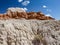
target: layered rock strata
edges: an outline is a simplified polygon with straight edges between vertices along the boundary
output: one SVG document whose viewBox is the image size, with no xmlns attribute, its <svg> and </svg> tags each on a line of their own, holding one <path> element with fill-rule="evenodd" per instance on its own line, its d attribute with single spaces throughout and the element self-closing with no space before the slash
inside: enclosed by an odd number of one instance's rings
<svg viewBox="0 0 60 45">
<path fill-rule="evenodd" d="M 8 8 L 7 12 L 4 14 L 0 14 L 0 19 L 11 19 L 9 18 L 19 19 L 23 18 L 27 19 L 31 19 L 44 20 L 53 20 L 55 19 L 49 16 L 45 16 L 42 12 L 27 12 L 21 8 Z"/>
</svg>

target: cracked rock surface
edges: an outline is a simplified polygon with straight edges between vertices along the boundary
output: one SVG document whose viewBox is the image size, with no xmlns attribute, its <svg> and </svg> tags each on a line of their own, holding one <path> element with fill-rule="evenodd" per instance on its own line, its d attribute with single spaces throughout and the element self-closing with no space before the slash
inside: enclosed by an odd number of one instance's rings
<svg viewBox="0 0 60 45">
<path fill-rule="evenodd" d="M 60 45 L 60 21 L 58 20 L 59 21 L 55 20 L 32 20 L 18 19 L 11 19 L 7 20 L 0 20 L 0 45 L 45 45 L 41 42 L 38 44 L 37 43 L 35 44 L 31 42 L 33 41 L 35 36 L 36 36 L 37 32 L 42 33 L 43 37 L 46 42 L 46 45 Z"/>
</svg>

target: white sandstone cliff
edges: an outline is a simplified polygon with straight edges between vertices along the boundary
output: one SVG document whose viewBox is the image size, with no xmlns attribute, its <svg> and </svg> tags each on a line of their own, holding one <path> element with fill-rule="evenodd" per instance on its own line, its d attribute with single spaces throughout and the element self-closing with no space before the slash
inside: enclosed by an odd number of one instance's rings
<svg viewBox="0 0 60 45">
<path fill-rule="evenodd" d="M 26 12 L 24 8 L 15 7 L 17 8 L 12 7 L 10 8 L 9 8 L 6 10 L 13 12 Z"/>
<path fill-rule="evenodd" d="M 60 21 L 56 21 L 56 20 L 25 20 L 25 19 L 9 19 L 9 20 L 0 20 L 0 45 L 60 45 Z M 42 34 L 43 37 L 40 39 L 40 42 L 38 42 L 38 40 L 35 40 L 35 37 L 36 37 L 37 33 L 39 33 L 39 35 L 41 36 L 40 34 Z M 41 39 L 44 40 L 44 41 L 41 41 Z M 38 37 L 37 37 L 38 38 Z M 44 41 L 45 41 L 45 42 Z M 39 43 L 39 44 L 38 44 Z M 44 44 L 43 44 L 44 43 Z"/>
</svg>

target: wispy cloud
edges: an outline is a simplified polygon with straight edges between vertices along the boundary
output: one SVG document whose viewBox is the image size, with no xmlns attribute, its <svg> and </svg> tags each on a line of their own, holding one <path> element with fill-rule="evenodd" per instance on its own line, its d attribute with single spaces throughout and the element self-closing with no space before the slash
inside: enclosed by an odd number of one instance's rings
<svg viewBox="0 0 60 45">
<path fill-rule="evenodd" d="M 22 2 L 24 0 L 18 0 L 18 2 Z"/>
<path fill-rule="evenodd" d="M 29 1 L 26 1 L 22 2 L 22 5 L 26 6 L 31 2 Z"/>
<path fill-rule="evenodd" d="M 52 10 L 51 9 L 47 9 L 47 12 L 52 12 Z"/>
<path fill-rule="evenodd" d="M 52 17 L 51 14 L 46 14 L 46 16 L 48 16 Z"/>
</svg>

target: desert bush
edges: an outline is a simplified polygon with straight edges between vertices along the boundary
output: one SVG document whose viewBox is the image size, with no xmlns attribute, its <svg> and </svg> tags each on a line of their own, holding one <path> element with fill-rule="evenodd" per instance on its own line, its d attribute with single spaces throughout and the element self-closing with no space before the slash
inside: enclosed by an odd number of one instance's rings
<svg viewBox="0 0 60 45">
<path fill-rule="evenodd" d="M 34 38 L 33 43 L 35 45 L 40 45 L 42 42 L 43 45 L 47 45 L 47 43 L 42 34 L 40 33 L 41 34 L 36 34 Z"/>
</svg>

